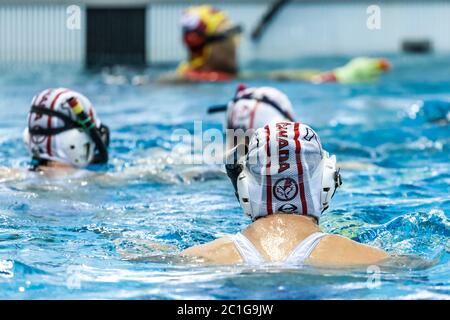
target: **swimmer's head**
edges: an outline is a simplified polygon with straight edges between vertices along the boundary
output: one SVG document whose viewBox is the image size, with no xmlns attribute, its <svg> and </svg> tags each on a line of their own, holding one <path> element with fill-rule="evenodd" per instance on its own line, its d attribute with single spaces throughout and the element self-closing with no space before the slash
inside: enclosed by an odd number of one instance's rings
<svg viewBox="0 0 450 320">
<path fill-rule="evenodd" d="M 49 161 L 54 161 L 81 168 L 96 163 L 105 163 L 107 159 L 107 147 L 109 143 L 109 128 L 102 124 L 90 102 L 83 94 L 67 89 L 59 88 L 57 89 L 48 89 L 41 92 L 33 98 L 31 109 L 28 115 L 28 126 L 24 131 L 24 141 L 30 154 L 39 165 Z"/>
<path fill-rule="evenodd" d="M 224 12 L 208 5 L 201 5 L 188 8 L 184 13 L 181 19 L 181 23 L 183 32 L 183 39 L 184 43 L 189 50 L 193 52 L 204 49 L 203 48 L 207 45 L 214 42 L 218 42 L 226 40 L 241 32 L 241 28 L 237 26 L 232 26 L 232 23 Z"/>
<path fill-rule="evenodd" d="M 233 100 L 228 103 L 227 112 L 227 129 L 241 129 L 246 130 L 260 128 L 270 123 L 286 121 L 294 121 L 293 110 L 292 104 L 287 96 L 276 88 L 270 87 L 263 87 L 245 88 L 240 85 Z"/>
<path fill-rule="evenodd" d="M 264 87 L 246 88 L 241 85 L 238 89 L 234 99 L 229 102 L 227 108 L 227 129 L 233 129 L 237 136 L 236 130 L 241 129 L 250 138 L 255 129 L 263 127 L 268 124 L 272 123 L 288 121 L 294 121 L 293 108 L 289 98 L 282 92 L 272 87 Z"/>
<path fill-rule="evenodd" d="M 240 145 L 228 154 L 226 169 L 235 189 L 237 197 L 245 213 L 254 220 L 271 214 L 282 213 L 305 215 L 313 217 L 318 221 L 321 213 L 327 209 L 336 190 L 341 184 L 340 172 L 336 168 L 336 156 L 331 156 L 323 149 L 319 138 L 315 131 L 306 125 L 293 122 L 280 122 L 257 129 L 251 140 L 247 150 L 243 151 Z"/>
<path fill-rule="evenodd" d="M 387 72 L 387 71 L 391 70 L 392 67 L 390 62 L 386 59 L 382 58 L 379 58 L 377 63 L 380 70 Z"/>
</svg>

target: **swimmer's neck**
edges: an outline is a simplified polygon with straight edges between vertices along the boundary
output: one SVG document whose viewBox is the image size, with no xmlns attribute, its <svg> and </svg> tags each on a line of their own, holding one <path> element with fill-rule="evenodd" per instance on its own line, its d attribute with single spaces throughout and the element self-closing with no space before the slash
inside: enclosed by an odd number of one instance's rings
<svg viewBox="0 0 450 320">
<path fill-rule="evenodd" d="M 260 218 L 247 227 L 242 233 L 256 248 L 263 256 L 267 261 L 280 261 L 286 258 L 288 254 L 292 252 L 296 246 L 309 236 L 320 231 L 319 227 L 313 218 L 291 214 L 280 214 L 267 215 L 265 218 Z"/>
<path fill-rule="evenodd" d="M 300 215 L 296 214 L 276 213 L 277 214 L 272 214 L 256 220 L 251 224 L 263 223 L 269 221 L 277 221 L 279 222 L 284 221 L 288 222 L 288 221 L 295 224 L 300 224 L 313 226 L 318 227 L 318 225 L 316 221 L 312 216 Z"/>
<path fill-rule="evenodd" d="M 259 231 L 265 230 L 263 232 L 270 230 L 282 230 L 286 231 L 291 230 L 297 233 L 303 233 L 307 234 L 316 232 L 321 230 L 320 229 L 315 219 L 312 217 L 300 215 L 288 214 L 284 214 L 280 213 L 266 216 L 258 219 L 248 226 L 244 231 L 245 234 L 249 234 L 260 233 Z"/>
<path fill-rule="evenodd" d="M 55 169 L 66 170 L 73 169 L 73 167 L 65 163 L 56 161 L 49 160 L 42 164 L 40 164 L 36 167 L 36 171 L 37 170 Z"/>
</svg>

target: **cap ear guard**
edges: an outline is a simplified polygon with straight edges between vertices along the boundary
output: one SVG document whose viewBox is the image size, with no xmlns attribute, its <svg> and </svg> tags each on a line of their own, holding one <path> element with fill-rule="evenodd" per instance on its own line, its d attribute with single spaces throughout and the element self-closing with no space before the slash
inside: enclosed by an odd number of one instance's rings
<svg viewBox="0 0 450 320">
<path fill-rule="evenodd" d="M 248 182 L 247 171 L 245 165 L 245 155 L 248 151 L 248 147 L 244 145 L 238 145 L 229 151 L 226 157 L 226 162 L 225 167 L 227 174 L 231 181 L 235 191 L 235 194 L 238 200 L 246 215 L 252 216 L 252 212 L 249 195 L 248 186 Z M 239 151 L 244 149 L 244 155 L 240 155 Z"/>
<path fill-rule="evenodd" d="M 26 146 L 28 146 L 30 142 L 30 136 L 29 129 L 27 128 L 25 128 L 22 135 L 23 141 Z"/>
<path fill-rule="evenodd" d="M 322 213 L 329 208 L 329 204 L 335 193 L 337 188 L 341 186 L 342 184 L 341 176 L 338 169 L 336 169 L 336 159 L 335 155 L 329 156 L 328 152 L 324 151 L 322 162 L 323 169 L 322 178 L 322 190 L 321 195 Z"/>
<path fill-rule="evenodd" d="M 70 130 L 74 128 L 82 128 L 82 125 L 71 119 L 71 117 L 61 112 L 49 109 L 44 106 L 32 106 L 29 114 L 36 114 L 49 116 L 58 118 L 64 122 L 64 126 L 57 128 L 51 128 L 53 129 L 39 127 L 38 125 L 28 129 L 30 135 L 56 135 L 63 132 Z"/>
<path fill-rule="evenodd" d="M 64 153 L 64 158 L 68 160 L 72 166 L 79 167 L 79 168 L 87 166 L 93 162 L 95 154 L 96 145 L 89 135 L 88 135 L 80 128 L 66 131 L 58 135 L 58 140 L 60 152 Z"/>
<path fill-rule="evenodd" d="M 237 186 L 236 190 L 237 190 L 236 194 L 238 198 L 240 204 L 244 212 L 244 214 L 250 217 L 254 220 L 252 216 L 252 209 L 250 199 L 248 184 L 248 175 L 247 177 L 248 172 L 245 168 L 245 166 L 244 166 L 242 171 L 237 178 L 237 183 L 236 181 Z"/>
</svg>

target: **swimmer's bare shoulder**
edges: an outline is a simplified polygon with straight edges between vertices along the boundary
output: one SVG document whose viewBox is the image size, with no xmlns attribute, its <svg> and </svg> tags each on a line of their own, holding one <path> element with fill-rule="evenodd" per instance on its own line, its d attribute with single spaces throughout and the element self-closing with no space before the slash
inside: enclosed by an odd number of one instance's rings
<svg viewBox="0 0 450 320">
<path fill-rule="evenodd" d="M 183 251 L 182 255 L 194 257 L 202 260 L 205 262 L 209 262 L 221 264 L 232 264 L 241 263 L 242 259 L 239 252 L 236 248 L 233 241 L 228 237 L 223 237 L 208 243 L 191 247 Z"/>
<path fill-rule="evenodd" d="M 379 263 L 389 258 L 389 254 L 382 250 L 371 246 L 365 245 L 338 235 L 328 235 L 322 238 L 317 246 L 311 254 L 308 260 L 309 263 L 314 265 L 329 266 L 345 266 L 368 265 Z"/>
</svg>

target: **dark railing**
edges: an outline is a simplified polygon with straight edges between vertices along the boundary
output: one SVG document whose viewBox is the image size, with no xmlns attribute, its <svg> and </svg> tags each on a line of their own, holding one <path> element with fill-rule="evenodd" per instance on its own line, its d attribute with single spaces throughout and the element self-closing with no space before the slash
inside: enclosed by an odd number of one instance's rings
<svg viewBox="0 0 450 320">
<path fill-rule="evenodd" d="M 276 0 L 276 1 L 272 3 L 268 9 L 262 17 L 260 21 L 256 27 L 253 31 L 251 36 L 253 41 L 258 40 L 259 40 L 262 35 L 264 31 L 272 21 L 276 15 L 281 9 L 283 7 L 290 2 L 292 1 L 290 0 Z"/>
</svg>

